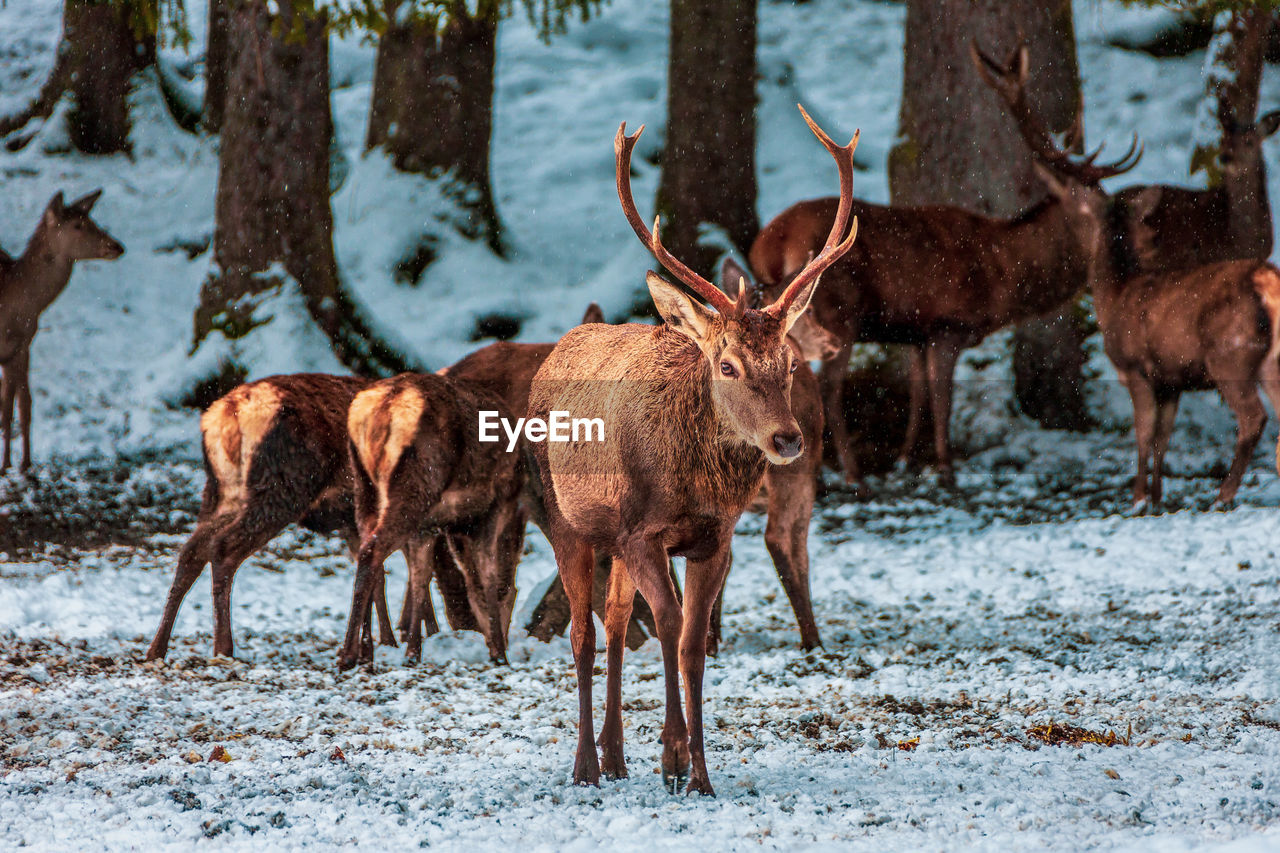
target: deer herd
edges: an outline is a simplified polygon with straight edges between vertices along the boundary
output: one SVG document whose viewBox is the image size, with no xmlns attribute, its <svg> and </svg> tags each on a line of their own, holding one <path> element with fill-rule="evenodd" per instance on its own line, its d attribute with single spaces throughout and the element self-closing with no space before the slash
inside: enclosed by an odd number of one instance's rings
<svg viewBox="0 0 1280 853">
<path fill-rule="evenodd" d="M 1013 219 L 990 218 L 953 207 L 876 205 L 853 199 L 853 155 L 859 136 L 839 146 L 800 108 L 804 119 L 838 166 L 839 196 L 797 203 L 763 227 L 747 255 L 754 276 L 728 260 L 718 287 L 671 255 L 635 207 L 630 187 L 631 154 L 642 129 L 615 136 L 617 194 L 628 223 L 662 268 L 690 292 L 649 271 L 646 284 L 662 323 L 608 325 L 596 307 L 556 344 L 495 343 L 434 374 L 410 374 L 379 380 L 312 374 L 274 376 L 238 386 L 208 407 L 200 421 L 207 482 L 196 528 L 183 548 L 147 661 L 165 658 L 182 599 L 211 564 L 215 655 L 232 655 L 230 592 L 237 568 L 291 523 L 343 537 L 356 565 L 350 615 L 338 661 L 342 669 L 373 661 L 375 612 L 380 644 L 397 645 L 386 602 L 384 560 L 402 550 L 409 569 L 399 631 L 411 660 L 439 627 L 429 587 L 435 580 L 451 627 L 483 633 L 492 661 L 504 664 L 526 522 L 535 521 L 551 542 L 568 611 L 580 701 L 574 782 L 624 777 L 621 668 L 634 609 L 647 605 L 664 660 L 666 706 L 660 770 L 668 789 L 713 793 L 704 755 L 702 695 L 705 658 L 718 639 L 718 600 L 729 572 L 734 524 L 763 490 L 768 516 L 765 538 L 807 650 L 821 644 L 810 601 L 807 539 L 826 423 L 847 481 L 859 482 L 841 393 L 853 343 L 901 343 L 910 348 L 911 411 L 901 456 L 910 456 L 928 405 L 940 478 L 953 478 L 948 426 L 957 356 L 994 331 L 1055 309 L 1090 286 L 1105 350 L 1132 397 L 1138 453 L 1134 506 L 1159 505 L 1163 462 L 1181 392 L 1215 387 L 1239 423 L 1234 459 L 1217 498 L 1232 500 L 1266 421 L 1258 386 L 1280 412 L 1280 271 L 1265 260 L 1273 246 L 1260 143 L 1280 125 L 1280 111 L 1255 119 L 1256 104 L 1224 106 L 1223 182 L 1213 190 L 1139 185 L 1109 197 L 1100 182 L 1131 170 L 1142 155 L 1137 142 L 1113 164 L 1070 153 L 1082 134 L 1059 140 L 1041 125 L 1027 99 L 1028 54 L 1022 46 L 1000 62 L 973 45 L 973 59 L 983 80 L 999 96 L 1032 153 L 1046 199 Z M 7 469 L 15 401 L 21 425 L 23 471 L 30 465 L 29 354 L 39 315 L 65 287 L 75 260 L 118 258 L 125 249 L 89 217 L 100 190 L 69 204 L 54 196 L 21 258 L 0 254 L 0 407 Z M 546 418 L 559 411 L 605 423 L 604 441 L 522 442 L 515 452 L 476 439 L 483 416 Z M 592 701 L 597 612 L 605 629 L 606 689 L 603 724 L 597 741 Z M 673 555 L 686 558 L 683 594 L 669 563 Z"/>
</svg>

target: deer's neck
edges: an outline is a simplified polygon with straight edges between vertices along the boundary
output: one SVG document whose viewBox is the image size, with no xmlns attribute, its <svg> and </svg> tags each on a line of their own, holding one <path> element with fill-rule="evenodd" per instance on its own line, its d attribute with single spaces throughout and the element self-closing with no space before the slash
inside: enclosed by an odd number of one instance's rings
<svg viewBox="0 0 1280 853">
<path fill-rule="evenodd" d="M 1006 253 L 1006 262 L 1003 266 L 1006 285 L 1016 291 L 1018 312 L 1022 318 L 1044 313 L 1060 305 L 1083 287 L 1087 274 L 1086 266 L 1070 238 L 1065 215 L 1061 203 L 1047 199 L 1008 223 L 999 242 Z"/>
<path fill-rule="evenodd" d="M 669 381 L 662 381 L 659 392 L 660 404 L 652 410 L 657 420 L 655 433 L 671 437 L 663 442 L 673 471 L 681 471 L 681 487 L 687 491 L 691 502 L 706 506 L 721 505 L 741 511 L 755 493 L 766 467 L 763 451 L 736 438 L 727 425 L 720 421 L 711 397 L 711 368 L 706 358 L 697 347 L 677 332 L 663 331 L 663 337 L 672 337 L 660 350 L 658 362 Z"/>
<path fill-rule="evenodd" d="M 54 301 L 67 285 L 74 262 L 55 251 L 42 222 L 31 237 L 23 254 L 15 260 L 4 275 L 9 285 L 3 289 L 4 308 L 10 316 L 29 316 L 38 315 Z"/>
<path fill-rule="evenodd" d="M 1266 173 L 1261 152 L 1260 148 L 1250 153 L 1246 161 L 1239 166 L 1233 176 L 1224 177 L 1222 187 L 1226 196 L 1229 214 L 1229 229 L 1235 256 L 1243 258 L 1264 258 L 1270 255 L 1273 243 L 1271 214 L 1266 179 Z"/>
</svg>

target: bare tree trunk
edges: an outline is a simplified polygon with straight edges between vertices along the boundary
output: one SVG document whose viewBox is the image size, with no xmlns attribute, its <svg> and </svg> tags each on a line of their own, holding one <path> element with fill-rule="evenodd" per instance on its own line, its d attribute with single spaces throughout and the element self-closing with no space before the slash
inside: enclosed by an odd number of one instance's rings
<svg viewBox="0 0 1280 853">
<path fill-rule="evenodd" d="M 1071 127 L 1082 100 L 1070 0 L 908 0 L 903 94 L 898 143 L 890 154 L 889 170 L 893 204 L 948 203 L 996 216 L 1011 216 L 1041 200 L 1046 193 L 1032 171 L 1032 156 L 996 96 L 983 85 L 969 58 L 970 40 L 976 38 L 983 49 L 1003 57 L 1025 36 L 1030 52 L 1032 105 L 1051 129 L 1064 132 Z M 1048 427 L 1079 429 L 1089 424 L 1083 398 L 1083 325 L 1073 306 L 1067 306 L 1058 315 L 1026 322 L 1015 331 L 1014 365 L 1016 397 L 1023 411 Z"/>
<path fill-rule="evenodd" d="M 128 5 L 87 0 L 64 0 L 64 37 L 70 69 L 69 86 L 74 101 L 68 117 L 69 136 L 76 149 L 85 153 L 106 154 L 129 150 L 130 123 L 127 99 L 133 76 L 154 60 L 154 36 L 139 37 L 135 32 Z"/>
<path fill-rule="evenodd" d="M 371 333 L 340 284 L 332 240 L 329 157 L 332 122 L 330 110 L 327 22 L 314 14 L 300 19 L 293 0 L 280 1 L 278 17 L 268 11 L 265 0 L 235 0 L 230 10 L 229 33 L 232 60 L 228 69 L 228 88 L 221 143 L 214 243 L 215 272 L 205 281 L 194 319 L 194 342 L 197 346 L 212 330 L 234 339 L 248 333 L 260 319 L 253 316 L 256 305 L 272 288 L 292 286 L 268 271 L 277 262 L 300 288 L 309 312 L 343 363 L 356 372 L 377 375 L 409 369 L 405 359 Z"/>
<path fill-rule="evenodd" d="M 201 119 L 201 125 L 207 133 L 215 134 L 221 131 L 225 109 L 229 55 L 229 0 L 208 0 L 208 31 L 205 56 L 205 91 Z"/>
<path fill-rule="evenodd" d="M 481 0 L 473 16 L 463 2 L 452 3 L 442 31 L 431 21 L 393 22 L 381 37 L 376 61 L 367 148 L 383 147 L 399 170 L 435 176 L 448 174 L 453 178 L 456 201 L 469 217 L 460 227 L 472 239 L 484 239 L 501 255 L 501 228 L 492 192 L 489 164 L 497 25 L 502 8 L 492 0 Z M 388 20 L 396 21 L 399 1 L 393 0 L 387 11 Z"/>
<path fill-rule="evenodd" d="M 723 227 L 736 245 L 745 252 L 760 228 L 756 210 L 757 184 L 755 166 L 756 0 L 671 0 L 669 71 L 668 76 L 668 118 L 657 207 L 664 217 L 663 243 L 679 258 L 701 273 L 708 273 L 718 254 L 716 249 L 697 246 L 699 224 L 709 223 Z"/>
</svg>

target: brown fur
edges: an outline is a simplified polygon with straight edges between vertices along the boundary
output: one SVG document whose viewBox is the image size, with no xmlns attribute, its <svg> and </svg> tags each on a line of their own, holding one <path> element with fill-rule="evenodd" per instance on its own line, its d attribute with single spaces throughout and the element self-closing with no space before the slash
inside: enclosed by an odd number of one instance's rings
<svg viewBox="0 0 1280 853">
<path fill-rule="evenodd" d="M 1095 308 L 1106 351 L 1133 400 L 1138 459 L 1133 506 L 1158 505 L 1162 496 L 1162 468 L 1182 391 L 1216 388 L 1237 418 L 1235 457 L 1219 491 L 1218 502 L 1224 505 L 1233 499 L 1267 418 L 1257 392 L 1260 383 L 1276 407 L 1280 405 L 1280 367 L 1276 360 L 1277 325 L 1271 307 L 1280 295 L 1275 267 L 1261 260 L 1231 261 L 1205 265 L 1188 270 L 1126 275 L 1119 261 L 1108 212 L 1111 201 L 1103 189 L 1084 180 L 1051 156 L 1047 165 L 1037 164 L 1038 174 L 1069 215 L 1068 229 L 1090 259 Z"/>
<path fill-rule="evenodd" d="M 1046 312 L 1064 303 L 1084 286 L 1088 269 L 1064 231 L 1064 217 L 1059 205 L 1046 201 L 1014 219 L 996 219 L 945 206 L 893 207 L 855 201 L 853 210 L 864 238 L 826 272 L 811 309 L 818 323 L 839 340 L 840 350 L 825 361 L 820 376 L 828 424 L 848 482 L 858 482 L 859 473 L 843 412 L 843 380 L 853 342 L 899 343 L 911 346 L 915 373 L 927 381 L 913 384 L 912 418 L 900 457 L 905 461 L 913 449 L 926 393 L 933 417 L 934 443 L 940 474 L 950 477 L 949 425 L 954 367 L 960 352 L 1002 327 Z M 824 198 L 794 204 L 766 225 L 754 242 L 748 255 L 752 268 L 768 293 L 778 292 L 822 244 L 836 214 L 837 198 Z"/>
<path fill-rule="evenodd" d="M 196 528 L 182 550 L 160 625 L 145 659 L 164 658 L 181 602 L 207 563 L 213 564 L 214 654 L 230 656 L 233 651 L 230 609 L 231 588 L 238 566 L 293 522 L 321 532 L 339 532 L 352 544 L 356 540 L 350 472 L 346 462 L 346 410 L 355 393 L 369 383 L 365 379 L 317 374 L 297 374 L 270 377 L 239 386 L 210 405 L 200 420 L 207 476 L 204 497 Z M 381 588 L 378 611 L 383 643 L 394 645 Z"/>
<path fill-rule="evenodd" d="M 1276 361 L 1280 334 L 1280 276 L 1275 267 L 1263 261 L 1230 261 L 1178 272 L 1140 275 L 1121 283 L 1103 273 L 1095 284 L 1095 303 L 1106 351 L 1131 394 L 1139 453 L 1134 489 L 1135 506 L 1149 501 L 1158 506 L 1162 497 L 1162 469 L 1181 392 L 1216 388 L 1236 416 L 1238 431 L 1234 460 L 1219 490 L 1218 501 L 1225 504 L 1233 499 L 1267 419 L 1256 389 L 1260 384 L 1280 412 L 1280 362 Z"/>
<path fill-rule="evenodd" d="M 23 254 L 16 259 L 0 257 L 0 368 L 3 374 L 0 384 L 0 430 L 3 434 L 3 453 L 0 459 L 0 473 L 9 468 L 14 406 L 18 408 L 23 455 L 20 470 L 28 471 L 31 461 L 31 413 L 32 403 L 29 378 L 30 348 L 38 327 L 39 316 L 57 298 L 68 283 L 74 263 L 81 260 L 119 258 L 125 248 L 88 215 L 102 191 L 97 190 L 69 204 L 64 204 L 61 191 L 50 201 Z"/>
<path fill-rule="evenodd" d="M 627 137 L 624 124 L 615 135 L 616 184 L 623 212 L 639 239 L 685 284 L 717 308 L 715 314 L 654 273 L 648 275 L 649 292 L 664 322 L 661 327 L 584 325 L 565 334 L 536 374 L 529 400 L 529 417 L 546 419 L 556 410 L 573 417 L 603 419 L 604 441 L 533 444 L 557 566 L 571 608 L 571 635 L 579 693 L 578 741 L 574 782 L 596 784 L 602 767 L 610 777 L 626 776 L 621 718 L 621 668 L 624 642 L 636 589 L 653 609 L 663 653 L 666 698 L 662 766 L 664 783 L 677 790 L 687 778 L 689 792 L 713 793 L 706 766 L 702 719 L 702 687 L 710 619 L 729 569 L 732 529 L 764 478 L 766 460 L 789 464 L 804 452 L 804 437 L 791 411 L 790 394 L 795 359 L 786 334 L 808 308 L 820 273 L 848 249 L 858 230 L 855 222 L 846 234 L 856 138 L 839 147 L 805 114 L 807 124 L 838 163 L 842 207 L 824 247 L 775 302 L 761 310 L 749 308 L 744 280 L 735 300 L 672 257 L 661 245 L 657 225 L 651 234 L 635 207 L 630 187 L 630 155 L 639 133 Z M 595 550 L 611 555 L 614 563 L 606 601 L 607 680 L 602 763 L 596 751 L 591 709 L 595 643 L 592 610 Z M 678 600 L 668 563 L 672 554 L 686 557 L 684 599 Z M 688 717 L 680 699 L 683 679 Z"/>
<path fill-rule="evenodd" d="M 361 635 L 384 559 L 396 550 L 406 548 L 411 560 L 409 606 L 416 607 L 426 602 L 425 585 L 441 557 L 436 539 L 443 536 L 453 561 L 462 568 L 469 599 L 494 661 L 505 662 L 506 639 L 515 592 L 514 579 L 526 519 L 518 501 L 525 473 L 520 452 L 507 453 L 502 442 L 478 442 L 479 410 L 507 411 L 500 400 L 471 385 L 434 374 L 407 374 L 375 383 L 359 393 L 351 403 L 347 424 L 360 544 L 350 620 L 338 661 L 344 670 L 373 655 L 369 638 Z M 419 616 L 412 609 L 407 622 L 416 626 Z"/>
</svg>

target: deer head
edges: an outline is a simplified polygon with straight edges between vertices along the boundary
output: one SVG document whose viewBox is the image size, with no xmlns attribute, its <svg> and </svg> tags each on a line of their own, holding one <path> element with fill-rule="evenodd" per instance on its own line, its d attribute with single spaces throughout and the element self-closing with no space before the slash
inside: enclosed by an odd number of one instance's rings
<svg viewBox="0 0 1280 853">
<path fill-rule="evenodd" d="M 709 368 L 711 404 L 727 438 L 758 447 L 774 464 L 788 464 L 804 451 L 804 440 L 790 407 L 791 375 L 799 361 L 786 339 L 808 307 L 822 272 L 851 248 L 857 233 L 856 217 L 851 224 L 853 156 L 858 140 L 857 131 L 847 146 L 839 146 L 800 108 L 806 123 L 838 163 L 841 192 L 837 216 L 823 250 L 791 281 L 776 301 L 761 309 L 750 308 L 746 276 L 738 277 L 735 300 L 670 254 L 661 243 L 659 219 L 651 233 L 636 210 L 630 187 L 630 158 L 643 126 L 629 137 L 622 123 L 615 138 L 617 188 L 623 211 L 637 236 L 672 275 L 712 306 L 708 308 L 650 270 L 646 283 L 666 328 L 688 337 L 701 352 Z"/>
<path fill-rule="evenodd" d="M 971 43 L 972 58 L 982 79 L 1000 97 L 1034 158 L 1033 168 L 1051 196 L 1061 203 L 1070 229 L 1078 244 L 1090 254 L 1105 250 L 1104 240 L 1109 198 L 1101 186 L 1102 180 L 1128 172 L 1141 160 L 1142 152 L 1136 132 L 1128 152 L 1112 163 L 1097 163 L 1102 151 L 1101 146 L 1086 156 L 1069 153 L 1083 137 L 1082 113 L 1078 110 L 1072 127 L 1060 145 L 1054 135 L 1043 125 L 1030 105 L 1026 89 L 1029 72 L 1029 54 L 1025 43 L 1020 43 L 1003 63 L 981 52 L 975 41 Z"/>
<path fill-rule="evenodd" d="M 100 188 L 68 204 L 64 203 L 63 194 L 60 190 L 50 201 L 41 220 L 42 235 L 56 255 L 71 261 L 95 259 L 116 259 L 125 252 L 124 246 L 96 223 L 89 215 L 102 192 Z"/>
</svg>

